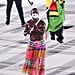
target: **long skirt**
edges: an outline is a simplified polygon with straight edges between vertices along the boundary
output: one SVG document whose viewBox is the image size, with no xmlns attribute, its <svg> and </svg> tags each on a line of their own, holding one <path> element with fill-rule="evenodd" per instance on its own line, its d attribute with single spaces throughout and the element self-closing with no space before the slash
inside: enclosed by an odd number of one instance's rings
<svg viewBox="0 0 75 75">
<path fill-rule="evenodd" d="M 46 45 L 44 44 L 44 40 L 40 41 L 30 41 L 29 45 L 28 46 L 25 58 L 25 62 L 23 66 L 23 73 L 26 73 L 24 74 L 28 73 L 30 75 L 45 75 L 45 59 L 46 49 Z"/>
</svg>

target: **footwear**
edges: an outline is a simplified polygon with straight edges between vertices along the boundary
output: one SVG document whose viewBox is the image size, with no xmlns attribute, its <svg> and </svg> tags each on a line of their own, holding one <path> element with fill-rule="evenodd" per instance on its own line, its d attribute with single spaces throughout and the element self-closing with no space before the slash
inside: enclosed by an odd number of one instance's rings
<svg viewBox="0 0 75 75">
<path fill-rule="evenodd" d="M 55 37 L 51 37 L 51 40 L 55 40 Z"/>
<path fill-rule="evenodd" d="M 8 20 L 6 20 L 6 25 L 9 25 L 10 23 L 10 21 Z"/>
<path fill-rule="evenodd" d="M 23 27 L 25 27 L 25 23 L 24 25 L 20 25 Z"/>
<path fill-rule="evenodd" d="M 60 43 L 65 43 L 61 40 L 56 40 Z"/>
<path fill-rule="evenodd" d="M 23 27 L 25 27 L 25 22 L 20 25 Z"/>
</svg>

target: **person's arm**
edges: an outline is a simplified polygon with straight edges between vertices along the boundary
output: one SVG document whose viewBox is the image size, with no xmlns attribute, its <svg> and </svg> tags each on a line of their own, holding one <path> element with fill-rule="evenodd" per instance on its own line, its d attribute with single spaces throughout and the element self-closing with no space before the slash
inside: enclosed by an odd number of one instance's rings
<svg viewBox="0 0 75 75">
<path fill-rule="evenodd" d="M 34 26 L 34 21 L 33 20 L 30 20 L 26 23 L 24 33 L 25 37 L 26 35 L 31 33 L 31 31 Z"/>
<path fill-rule="evenodd" d="M 46 26 L 45 22 L 41 20 L 38 24 L 39 24 L 37 28 L 40 33 L 44 34 L 44 33 L 46 30 Z"/>
<path fill-rule="evenodd" d="M 31 4 L 29 5 L 33 5 L 33 2 L 29 0 L 27 1 Z"/>
<path fill-rule="evenodd" d="M 62 0 L 58 3 L 60 4 L 63 9 L 64 7 L 65 0 Z"/>
<path fill-rule="evenodd" d="M 24 36 L 25 36 L 30 32 L 30 28 L 28 26 L 28 22 L 25 26 L 24 32 Z"/>
</svg>

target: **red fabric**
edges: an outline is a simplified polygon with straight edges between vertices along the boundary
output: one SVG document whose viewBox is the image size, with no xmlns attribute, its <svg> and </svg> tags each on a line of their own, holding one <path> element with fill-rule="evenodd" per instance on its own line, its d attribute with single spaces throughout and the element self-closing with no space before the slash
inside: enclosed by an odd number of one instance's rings
<svg viewBox="0 0 75 75">
<path fill-rule="evenodd" d="M 55 0 L 52 0 L 52 3 L 49 9 L 52 10 L 57 10 L 57 6 L 56 2 L 53 1 Z"/>
<path fill-rule="evenodd" d="M 27 73 L 30 75 L 45 75 L 45 58 L 46 48 L 45 44 L 43 45 L 42 41 L 41 44 L 38 48 L 36 46 L 36 48 L 30 45 L 29 45 L 27 49 L 25 61 L 23 67 L 22 71 L 24 71 L 22 72 L 26 74 Z M 32 44 L 33 44 L 33 43 L 32 42 Z"/>
</svg>

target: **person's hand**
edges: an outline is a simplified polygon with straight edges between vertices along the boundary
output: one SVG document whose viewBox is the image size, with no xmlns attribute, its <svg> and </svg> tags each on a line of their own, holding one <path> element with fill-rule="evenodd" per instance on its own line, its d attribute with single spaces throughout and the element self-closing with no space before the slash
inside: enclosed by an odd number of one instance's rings
<svg viewBox="0 0 75 75">
<path fill-rule="evenodd" d="M 31 6 L 35 3 L 31 2 L 31 4 L 30 2 Z"/>
<path fill-rule="evenodd" d="M 48 8 L 49 7 L 46 7 L 46 11 Z"/>
</svg>

